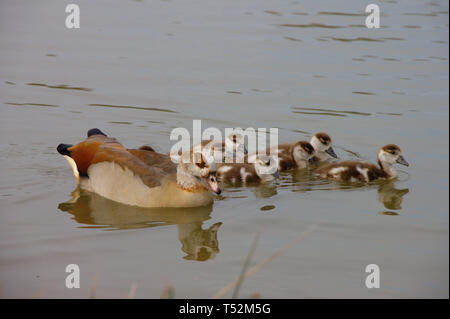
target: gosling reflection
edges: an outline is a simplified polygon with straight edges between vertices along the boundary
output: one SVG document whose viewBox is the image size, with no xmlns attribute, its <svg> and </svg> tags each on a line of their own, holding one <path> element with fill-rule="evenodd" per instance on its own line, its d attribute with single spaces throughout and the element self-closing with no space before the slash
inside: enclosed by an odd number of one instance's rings
<svg viewBox="0 0 450 319">
<path fill-rule="evenodd" d="M 293 172 L 287 176 L 290 176 L 292 182 L 295 183 L 307 183 L 315 180 L 315 175 L 313 175 L 312 171 L 305 169 L 303 170 L 297 170 L 293 171 Z"/>
<path fill-rule="evenodd" d="M 83 228 L 133 229 L 154 227 L 168 225 L 177 225 L 178 231 L 178 237 L 182 246 L 181 250 L 187 254 L 184 258 L 190 260 L 205 261 L 214 258 L 219 251 L 218 245 L 217 234 L 218 230 L 222 223 L 217 223 L 206 229 L 202 228 L 203 222 L 209 219 L 212 211 L 212 205 L 203 207 L 189 208 L 144 208 L 125 205 L 109 200 L 94 193 L 87 192 L 79 189 L 79 187 L 71 193 L 72 198 L 68 201 L 58 204 L 59 209 L 72 215 L 74 220 L 82 225 Z"/>
<path fill-rule="evenodd" d="M 388 209 L 393 210 L 397 210 L 401 209 L 401 205 L 403 200 L 403 196 L 409 192 L 409 189 L 396 189 L 393 181 L 388 181 L 381 184 L 378 189 L 378 197 L 380 202 Z"/>
<path fill-rule="evenodd" d="M 256 198 L 269 198 L 277 194 L 277 189 L 276 185 L 269 183 L 271 184 L 262 184 L 255 186 L 255 187 L 253 191 Z"/>
<path fill-rule="evenodd" d="M 269 198 L 273 196 L 278 194 L 277 189 L 277 185 L 273 183 L 249 183 L 245 185 L 241 183 L 222 183 L 223 187 L 226 192 L 224 193 L 230 193 L 232 194 L 239 193 L 244 190 L 248 190 L 254 193 L 256 198 Z M 242 196 L 245 198 L 246 196 Z M 221 199 L 226 197 L 226 196 Z"/>
</svg>

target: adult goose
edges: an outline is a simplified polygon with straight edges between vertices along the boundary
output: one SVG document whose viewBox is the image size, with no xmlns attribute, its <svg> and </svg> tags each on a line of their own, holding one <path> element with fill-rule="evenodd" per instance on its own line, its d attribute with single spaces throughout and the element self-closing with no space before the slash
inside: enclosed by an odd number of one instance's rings
<svg viewBox="0 0 450 319">
<path fill-rule="evenodd" d="M 181 162 L 176 165 L 170 160 L 169 156 L 145 149 L 127 149 L 114 138 L 109 137 L 98 129 L 90 129 L 87 139 L 75 145 L 63 144 L 58 145 L 57 151 L 65 157 L 71 166 L 76 179 L 81 188 L 94 192 L 109 199 L 126 204 L 143 207 L 194 207 L 207 205 L 213 203 L 213 193 L 220 194 L 221 190 L 216 179 L 214 166 L 206 162 L 200 153 L 192 153 L 190 162 Z"/>
</svg>

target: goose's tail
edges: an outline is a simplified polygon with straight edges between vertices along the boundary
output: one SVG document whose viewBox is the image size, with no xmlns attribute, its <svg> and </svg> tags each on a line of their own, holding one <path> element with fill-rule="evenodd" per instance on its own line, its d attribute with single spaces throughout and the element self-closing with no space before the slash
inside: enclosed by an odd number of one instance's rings
<svg viewBox="0 0 450 319">
<path fill-rule="evenodd" d="M 70 144 L 60 144 L 57 146 L 57 150 L 68 162 L 71 167 L 76 180 L 79 185 L 80 183 L 80 176 L 87 176 L 87 169 L 88 165 L 85 165 L 85 156 L 82 155 L 87 152 L 82 151 L 80 156 L 73 156 L 72 152 L 79 152 L 79 149 L 84 147 L 84 141 L 74 146 Z M 92 136 L 98 135 L 107 136 L 107 135 L 97 128 L 92 128 L 87 133 L 88 140 Z M 81 166 L 79 168 L 74 158 L 78 161 Z M 87 156 L 90 158 L 92 156 Z"/>
</svg>

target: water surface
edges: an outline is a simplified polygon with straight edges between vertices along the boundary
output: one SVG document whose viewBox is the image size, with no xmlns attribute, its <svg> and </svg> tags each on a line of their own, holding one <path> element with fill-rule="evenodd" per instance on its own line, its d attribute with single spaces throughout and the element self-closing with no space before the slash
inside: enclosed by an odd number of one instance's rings
<svg viewBox="0 0 450 319">
<path fill-rule="evenodd" d="M 448 297 L 448 190 L 448 127 L 448 5 L 447 1 L 380 1 L 382 29 L 365 29 L 364 5 L 355 0 L 334 4 L 315 1 L 152 1 L 148 0 L 78 1 L 81 11 L 81 29 L 65 29 L 65 4 L 59 1 L 8 1 L 0 3 L 0 221 L 0 293 L 2 297 L 88 298 L 93 280 L 97 278 L 96 297 L 125 298 L 132 284 L 137 283 L 136 298 L 159 298 L 165 285 L 173 285 L 176 297 L 209 298 L 237 278 L 257 232 L 260 236 L 251 267 L 288 246 L 243 283 L 238 297 L 247 297 L 256 292 L 267 298 L 389 298 Z M 331 136 L 340 159 L 375 160 L 377 148 L 388 143 L 397 143 L 412 166 L 400 168 L 398 181 L 351 187 L 318 179 L 308 170 L 282 174 L 277 182 L 264 186 L 228 187 L 213 205 L 197 209 L 149 210 L 121 205 L 77 189 L 70 168 L 55 148 L 60 143 L 75 143 L 84 138 L 88 129 L 98 127 L 130 148 L 147 144 L 164 153 L 173 145 L 168 136 L 174 127 L 192 128 L 192 119 L 201 119 L 203 127 L 279 127 L 280 143 L 307 139 L 316 131 L 326 131 Z M 81 268 L 81 289 L 65 289 L 65 266 L 74 262 Z M 374 263 L 381 267 L 381 289 L 365 288 L 365 266 Z"/>
</svg>

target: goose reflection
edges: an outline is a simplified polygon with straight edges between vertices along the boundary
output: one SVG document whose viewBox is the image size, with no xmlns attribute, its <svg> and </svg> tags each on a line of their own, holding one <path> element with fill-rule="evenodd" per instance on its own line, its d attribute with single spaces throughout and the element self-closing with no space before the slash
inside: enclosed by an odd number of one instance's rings
<svg viewBox="0 0 450 319">
<path fill-rule="evenodd" d="M 378 198 L 381 203 L 388 209 L 393 210 L 397 210 L 401 209 L 401 205 L 403 200 L 403 196 L 409 192 L 409 189 L 399 189 L 395 188 L 394 181 L 388 181 L 381 184 L 378 189 Z"/>
<path fill-rule="evenodd" d="M 82 228 L 128 229 L 146 228 L 169 225 L 177 225 L 178 231 L 178 238 L 182 246 L 181 250 L 187 254 L 184 258 L 188 260 L 206 261 L 214 258 L 219 251 L 217 237 L 217 233 L 222 223 L 217 223 L 206 229 L 202 228 L 203 222 L 209 219 L 212 211 L 212 205 L 202 207 L 190 208 L 143 208 L 121 204 L 107 199 L 97 194 L 84 191 L 77 187 L 71 194 L 71 199 L 58 205 L 59 209 L 72 215 L 74 220 L 83 225 Z"/>
<path fill-rule="evenodd" d="M 214 224 L 207 229 L 202 229 L 202 222 L 195 222 L 187 224 L 178 224 L 178 238 L 182 245 L 182 249 L 187 255 L 182 258 L 189 260 L 205 261 L 214 258 L 219 251 L 218 247 L 217 232 L 222 223 L 220 222 Z"/>
</svg>

